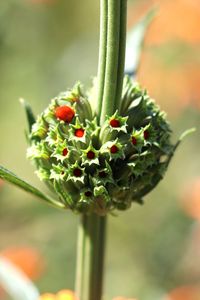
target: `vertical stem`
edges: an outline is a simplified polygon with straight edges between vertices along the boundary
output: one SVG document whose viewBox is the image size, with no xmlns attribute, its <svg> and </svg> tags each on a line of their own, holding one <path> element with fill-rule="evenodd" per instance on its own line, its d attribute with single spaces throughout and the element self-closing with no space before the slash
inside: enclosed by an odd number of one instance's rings
<svg viewBox="0 0 200 300">
<path fill-rule="evenodd" d="M 79 227 L 78 245 L 78 249 L 76 280 L 76 290 L 77 296 L 79 300 L 101 300 L 103 281 L 103 270 L 104 254 L 105 244 L 106 222 L 106 217 L 102 217 L 94 214 L 86 217 L 86 215 L 81 216 L 81 221 Z"/>
<path fill-rule="evenodd" d="M 99 119 L 101 111 L 103 95 L 105 78 L 106 61 L 107 45 L 107 39 L 108 11 L 108 5 L 107 0 L 100 0 L 100 34 L 99 53 L 98 72 L 98 76 L 97 74 L 98 80 L 98 91 L 97 95 L 98 99 L 97 106 L 97 115 Z"/>
<path fill-rule="evenodd" d="M 97 109 L 98 119 L 101 125 L 103 124 L 107 115 L 112 115 L 120 101 L 123 82 L 125 47 L 126 19 L 126 6 L 127 0 L 100 0 L 101 8 L 100 35 L 100 48 L 99 55 L 98 78 L 98 102 Z M 95 214 L 90 215 L 82 215 L 79 227 L 78 244 L 77 270 L 76 275 L 76 292 L 79 300 L 101 300 L 102 295 L 103 277 L 103 267 L 105 246 L 106 224 L 106 217 L 99 216 Z"/>
<path fill-rule="evenodd" d="M 117 84 L 116 90 L 115 103 L 115 111 L 119 108 L 120 104 L 121 97 L 123 84 L 124 70 L 125 60 L 126 40 L 127 17 L 127 0 L 121 0 L 120 19 L 120 30 L 119 45 L 118 64 Z"/>
<path fill-rule="evenodd" d="M 118 69 L 119 49 L 120 25 L 120 17 L 121 1 L 125 0 L 107 0 L 108 6 L 108 10 L 107 33 L 107 45 L 106 60 L 105 77 L 103 94 L 101 116 L 100 121 L 101 125 L 105 120 L 106 115 L 112 115 L 114 111 L 115 104 L 115 100 L 117 84 Z"/>
</svg>

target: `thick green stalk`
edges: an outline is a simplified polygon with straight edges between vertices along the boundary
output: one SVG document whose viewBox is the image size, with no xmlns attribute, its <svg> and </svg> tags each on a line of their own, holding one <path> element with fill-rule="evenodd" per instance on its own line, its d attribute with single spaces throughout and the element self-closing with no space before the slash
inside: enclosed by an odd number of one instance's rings
<svg viewBox="0 0 200 300">
<path fill-rule="evenodd" d="M 106 224 L 106 217 L 97 216 L 93 214 L 94 215 L 87 216 L 85 215 L 81 216 L 81 221 L 79 226 L 78 241 L 78 251 L 76 276 L 76 290 L 77 296 L 79 300 L 101 300 L 103 281 L 103 270 L 104 254 L 105 246 Z"/>
</svg>

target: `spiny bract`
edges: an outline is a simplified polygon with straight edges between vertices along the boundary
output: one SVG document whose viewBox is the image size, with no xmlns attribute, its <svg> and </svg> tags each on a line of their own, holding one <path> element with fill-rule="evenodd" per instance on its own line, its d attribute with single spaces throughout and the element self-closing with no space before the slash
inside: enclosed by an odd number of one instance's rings
<svg viewBox="0 0 200 300">
<path fill-rule="evenodd" d="M 99 117 L 91 107 L 95 102 L 95 97 L 92 90 L 84 94 L 79 83 L 71 90 L 63 93 L 52 100 L 49 106 L 37 119 L 33 125 L 29 136 L 30 144 L 27 155 L 35 164 L 37 168 L 37 174 L 41 180 L 46 182 L 51 189 L 55 191 L 61 202 L 74 211 L 88 213 L 94 212 L 100 215 L 104 215 L 108 212 L 115 209 L 124 210 L 130 207 L 133 201 L 141 203 L 143 198 L 162 178 L 175 148 L 170 142 L 171 131 L 169 125 L 165 119 L 165 115 L 148 95 L 146 91 L 142 90 L 139 85 L 126 76 L 124 79 L 123 90 L 120 106 L 112 116 L 106 116 L 106 122 L 100 126 Z"/>
</svg>

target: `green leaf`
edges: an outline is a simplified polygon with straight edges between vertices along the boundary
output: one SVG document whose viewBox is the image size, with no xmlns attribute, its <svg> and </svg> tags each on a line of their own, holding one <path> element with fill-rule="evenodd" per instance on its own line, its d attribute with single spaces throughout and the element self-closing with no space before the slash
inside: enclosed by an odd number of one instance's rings
<svg viewBox="0 0 200 300">
<path fill-rule="evenodd" d="M 25 110 L 28 123 L 29 129 L 29 134 L 31 131 L 32 126 L 36 121 L 36 120 L 31 108 L 31 107 L 24 99 L 20 98 L 20 102 L 24 108 Z"/>
<path fill-rule="evenodd" d="M 128 34 L 126 45 L 126 51 L 125 70 L 125 74 L 127 74 L 131 76 L 134 76 L 137 71 L 140 60 L 143 43 L 147 30 L 152 21 L 153 20 L 157 10 L 154 6 L 133 28 Z"/>
<path fill-rule="evenodd" d="M 32 194 L 36 196 L 42 200 L 53 206 L 57 208 L 65 208 L 65 205 L 53 199 L 47 195 L 44 194 L 40 191 L 28 183 L 18 177 L 13 173 L 5 168 L 1 166 L 0 167 L 0 178 L 9 182 Z"/>
</svg>

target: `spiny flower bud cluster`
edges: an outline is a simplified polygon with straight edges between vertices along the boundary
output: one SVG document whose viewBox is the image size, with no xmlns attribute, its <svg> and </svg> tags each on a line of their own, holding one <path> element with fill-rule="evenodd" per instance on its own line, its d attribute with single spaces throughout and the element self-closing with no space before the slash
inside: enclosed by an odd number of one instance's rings
<svg viewBox="0 0 200 300">
<path fill-rule="evenodd" d="M 93 212 L 102 215 L 115 209 L 124 210 L 130 207 L 133 201 L 141 203 L 143 198 L 162 178 L 174 150 L 174 146 L 170 142 L 171 131 L 164 114 L 149 96 L 137 83 L 133 83 L 129 77 L 125 77 L 121 102 L 117 111 L 111 116 L 106 116 L 106 122 L 100 126 L 99 117 L 92 109 L 90 103 L 94 98 L 91 91 L 84 94 L 79 83 L 71 90 L 63 93 L 52 100 L 49 106 L 37 119 L 33 125 L 29 137 L 31 145 L 28 149 L 27 157 L 35 162 L 37 169 L 37 174 L 41 180 L 46 182 L 51 189 L 55 191 L 60 201 L 75 212 L 89 213 Z"/>
</svg>

